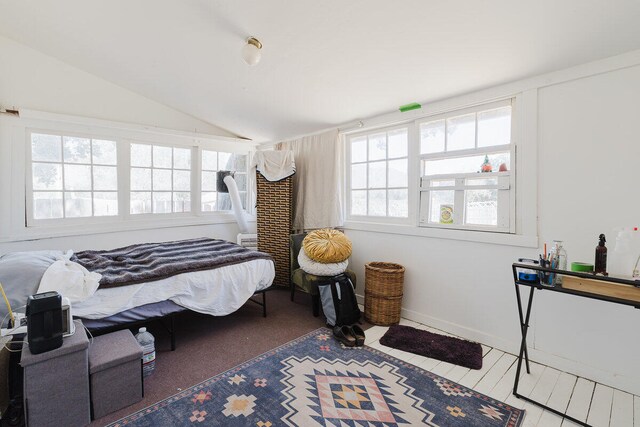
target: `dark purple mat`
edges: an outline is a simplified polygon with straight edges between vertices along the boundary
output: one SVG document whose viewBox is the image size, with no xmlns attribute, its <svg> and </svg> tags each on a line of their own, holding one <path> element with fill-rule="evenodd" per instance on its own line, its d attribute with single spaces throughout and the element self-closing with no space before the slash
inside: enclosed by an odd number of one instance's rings
<svg viewBox="0 0 640 427">
<path fill-rule="evenodd" d="M 407 326 L 399 325 L 395 325 L 390 327 L 383 337 L 380 339 L 380 343 L 386 346 L 458 365 L 472 369 L 482 369 L 482 348 L 480 344 L 453 337 L 446 336 L 437 334 Z"/>
</svg>

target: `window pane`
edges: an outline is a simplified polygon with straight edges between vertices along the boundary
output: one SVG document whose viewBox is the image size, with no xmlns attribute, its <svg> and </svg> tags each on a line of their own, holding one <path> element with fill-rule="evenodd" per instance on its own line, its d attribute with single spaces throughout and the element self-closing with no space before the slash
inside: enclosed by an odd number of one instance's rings
<svg viewBox="0 0 640 427">
<path fill-rule="evenodd" d="M 103 140 L 94 140 L 92 145 L 93 161 L 94 164 L 112 165 L 117 165 L 117 145 L 115 141 Z"/>
<path fill-rule="evenodd" d="M 33 163 L 32 170 L 33 190 L 62 190 L 62 166 L 59 164 L 55 164 Z"/>
<path fill-rule="evenodd" d="M 174 148 L 174 160 L 173 167 L 179 169 L 191 169 L 191 150 L 184 148 Z"/>
<path fill-rule="evenodd" d="M 389 216 L 394 217 L 408 217 L 408 190 L 404 189 L 402 190 L 388 190 L 389 206 Z"/>
<path fill-rule="evenodd" d="M 61 137 L 54 135 L 32 134 L 32 161 L 40 161 L 59 162 L 62 160 Z"/>
<path fill-rule="evenodd" d="M 228 193 L 218 193 L 218 204 L 217 209 L 223 211 L 227 211 L 232 209 L 230 197 Z"/>
<path fill-rule="evenodd" d="M 368 160 L 380 160 L 386 158 L 386 133 L 374 135 L 369 136 L 369 141 L 368 146 L 369 150 L 368 155 Z"/>
<path fill-rule="evenodd" d="M 368 215 L 373 216 L 386 216 L 386 190 L 368 190 Z"/>
<path fill-rule="evenodd" d="M 130 214 L 152 213 L 151 192 L 131 192 L 130 207 Z"/>
<path fill-rule="evenodd" d="M 190 192 L 174 192 L 173 195 L 173 212 L 190 212 L 191 208 Z"/>
<path fill-rule="evenodd" d="M 351 192 L 351 215 L 367 215 L 367 190 L 357 190 Z"/>
<path fill-rule="evenodd" d="M 351 166 L 351 189 L 359 189 L 366 188 L 367 182 L 367 166 L 366 162 L 361 164 L 355 164 Z"/>
<path fill-rule="evenodd" d="M 161 190 L 168 191 L 172 190 L 172 170 L 157 169 L 153 169 L 153 190 L 156 191 Z"/>
<path fill-rule="evenodd" d="M 202 170 L 217 170 L 217 152 L 213 151 L 206 150 L 202 150 Z"/>
<path fill-rule="evenodd" d="M 153 145 L 153 167 L 164 168 L 172 168 L 172 147 L 157 146 Z"/>
<path fill-rule="evenodd" d="M 234 178 L 237 184 L 238 190 L 242 192 L 247 190 L 247 175 L 243 173 L 236 173 Z"/>
<path fill-rule="evenodd" d="M 189 171 L 185 171 L 175 170 L 173 173 L 173 190 L 184 191 L 190 191 L 190 183 L 191 175 Z"/>
<path fill-rule="evenodd" d="M 131 144 L 131 166 L 150 167 L 151 165 L 151 145 Z"/>
<path fill-rule="evenodd" d="M 91 143 L 89 139 L 81 138 L 68 137 L 64 136 L 63 140 L 64 162 L 71 163 L 83 163 L 87 164 L 91 163 Z"/>
<path fill-rule="evenodd" d="M 475 113 L 465 115 L 447 119 L 447 151 L 451 151 L 465 149 L 470 149 L 475 148 Z"/>
<path fill-rule="evenodd" d="M 470 179 L 466 179 L 466 185 L 472 186 L 487 185 L 497 185 L 498 183 L 498 178 L 496 177 L 491 177 L 489 178 L 485 178 L 475 179 L 477 178 Z"/>
<path fill-rule="evenodd" d="M 238 154 L 234 154 L 234 160 L 235 164 L 234 169 L 237 171 L 246 171 L 247 165 L 247 157 L 246 155 Z"/>
<path fill-rule="evenodd" d="M 145 190 L 149 191 L 152 189 L 151 178 L 151 169 L 145 168 L 131 168 L 131 190 Z"/>
<path fill-rule="evenodd" d="M 91 190 L 92 183 L 91 172 L 91 166 L 87 165 L 74 165 L 64 164 L 64 190 Z"/>
<path fill-rule="evenodd" d="M 402 159 L 400 160 L 392 160 L 388 162 L 389 171 L 388 172 L 388 187 L 407 187 L 408 183 L 408 159 Z"/>
<path fill-rule="evenodd" d="M 152 192 L 153 206 L 153 213 L 172 213 L 171 196 L 171 192 Z"/>
<path fill-rule="evenodd" d="M 478 147 L 483 147 L 506 144 L 510 144 L 511 136 L 511 107 L 504 107 L 497 109 L 491 110 L 478 113 Z"/>
<path fill-rule="evenodd" d="M 34 201 L 33 209 L 34 219 L 42 219 L 63 218 L 63 199 L 62 192 L 33 192 L 33 203 Z"/>
<path fill-rule="evenodd" d="M 483 155 L 469 156 L 435 160 L 427 160 L 423 161 L 423 166 L 424 174 L 428 176 L 432 175 L 458 173 L 473 173 L 482 171 L 480 170 L 485 158 L 484 154 Z M 488 157 L 494 172 L 498 172 L 500 164 L 505 163 L 508 170 L 510 163 L 510 152 L 502 152 L 504 153 L 489 154 Z"/>
<path fill-rule="evenodd" d="M 118 200 L 116 192 L 94 192 L 93 196 L 94 216 L 113 216 L 118 214 Z"/>
<path fill-rule="evenodd" d="M 386 185 L 386 161 L 380 162 L 372 162 L 368 164 L 369 168 L 368 177 L 368 188 L 384 188 Z"/>
<path fill-rule="evenodd" d="M 117 182 L 117 167 L 109 166 L 93 166 L 94 190 L 110 190 L 115 191 L 118 189 Z"/>
<path fill-rule="evenodd" d="M 439 120 L 431 122 L 420 124 L 420 150 L 421 154 L 436 153 L 444 151 L 445 147 L 445 120 Z"/>
<path fill-rule="evenodd" d="M 361 138 L 351 139 L 351 162 L 363 162 L 367 160 L 367 137 L 359 137 Z"/>
<path fill-rule="evenodd" d="M 393 158 L 406 157 L 408 154 L 408 133 L 407 129 L 400 129 L 398 130 L 390 131 L 388 134 L 388 158 Z"/>
<path fill-rule="evenodd" d="M 453 223 L 454 194 L 454 190 L 443 190 L 439 191 L 430 191 L 430 205 L 429 222 L 436 223 Z"/>
<path fill-rule="evenodd" d="M 201 186 L 203 191 L 216 191 L 216 188 L 217 176 L 216 172 L 202 172 L 202 182 Z"/>
<path fill-rule="evenodd" d="M 494 189 L 483 189 L 481 190 L 469 190 L 465 191 L 465 224 L 497 226 L 497 195 L 498 191 Z"/>
<path fill-rule="evenodd" d="M 450 179 L 452 180 L 432 180 L 430 183 L 430 187 L 435 187 L 450 186 L 454 186 L 455 184 L 455 179 Z"/>
<path fill-rule="evenodd" d="M 232 153 L 220 152 L 218 154 L 218 170 L 232 170 L 233 164 L 232 160 L 231 162 Z"/>
<path fill-rule="evenodd" d="M 203 212 L 209 212 L 217 210 L 217 192 L 203 192 L 201 196 L 201 203 Z"/>
<path fill-rule="evenodd" d="M 87 217 L 92 215 L 92 197 L 91 192 L 65 192 L 65 217 Z"/>
</svg>

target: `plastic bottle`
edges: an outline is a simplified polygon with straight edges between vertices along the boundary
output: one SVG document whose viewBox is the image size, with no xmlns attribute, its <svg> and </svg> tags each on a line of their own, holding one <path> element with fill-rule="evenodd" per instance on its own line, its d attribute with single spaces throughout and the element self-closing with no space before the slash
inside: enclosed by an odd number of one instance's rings
<svg viewBox="0 0 640 427">
<path fill-rule="evenodd" d="M 155 351 L 155 339 L 151 333 L 147 332 L 146 327 L 141 327 L 135 337 L 139 344 L 143 349 L 142 364 L 143 362 L 143 374 L 145 377 L 150 375 L 153 371 L 155 367 L 155 360 L 156 356 Z"/>
<path fill-rule="evenodd" d="M 550 258 L 551 268 L 561 270 L 567 270 L 567 255 L 566 251 L 563 247 L 563 242 L 558 240 L 554 240 L 553 243 L 550 254 Z M 552 285 L 562 285 L 562 275 L 553 273 Z"/>
<path fill-rule="evenodd" d="M 596 248 L 595 253 L 595 273 L 606 273 L 607 267 L 607 247 L 605 246 L 606 238 L 604 234 L 599 234 L 599 242 Z"/>
<path fill-rule="evenodd" d="M 617 235 L 614 247 L 612 251 L 608 252 L 607 261 L 608 271 L 610 275 L 627 278 L 634 277 L 634 268 L 637 261 L 640 256 L 640 232 L 637 227 L 628 227 L 624 228 L 616 228 Z"/>
</svg>

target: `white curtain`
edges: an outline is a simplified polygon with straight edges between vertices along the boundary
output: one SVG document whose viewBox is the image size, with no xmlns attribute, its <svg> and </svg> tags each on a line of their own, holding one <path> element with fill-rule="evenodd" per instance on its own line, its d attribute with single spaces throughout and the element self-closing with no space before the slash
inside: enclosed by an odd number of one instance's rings
<svg viewBox="0 0 640 427">
<path fill-rule="evenodd" d="M 294 209 L 293 228 L 298 231 L 328 227 L 335 228 L 343 225 L 342 195 L 343 151 L 341 139 L 337 129 L 329 132 L 304 137 L 294 140 L 282 142 L 276 145 L 276 150 L 293 150 L 296 167 L 296 173 L 293 177 L 294 191 L 293 195 Z"/>
</svg>

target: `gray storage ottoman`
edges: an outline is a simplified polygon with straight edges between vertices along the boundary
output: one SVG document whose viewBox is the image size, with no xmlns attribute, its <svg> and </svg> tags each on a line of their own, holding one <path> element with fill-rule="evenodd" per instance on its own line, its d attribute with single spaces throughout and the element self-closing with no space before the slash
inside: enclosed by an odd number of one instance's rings
<svg viewBox="0 0 640 427">
<path fill-rule="evenodd" d="M 63 345 L 59 348 L 38 354 L 32 354 L 29 350 L 28 343 L 23 345 L 20 364 L 24 369 L 24 400 L 25 416 L 27 425 L 32 427 L 49 426 L 84 426 L 90 423 L 89 381 L 88 374 L 88 351 L 89 341 L 81 321 L 75 321 L 75 333 L 63 339 Z"/>
<path fill-rule="evenodd" d="M 91 401 L 93 420 L 142 400 L 143 395 L 142 362 L 143 350 L 129 330 L 122 330 L 93 338 L 89 351 L 89 364 Z"/>
</svg>

